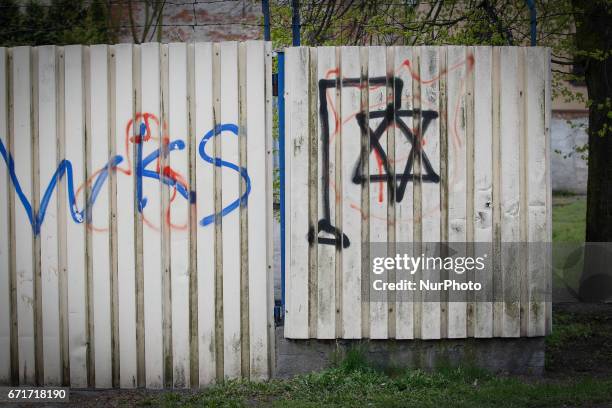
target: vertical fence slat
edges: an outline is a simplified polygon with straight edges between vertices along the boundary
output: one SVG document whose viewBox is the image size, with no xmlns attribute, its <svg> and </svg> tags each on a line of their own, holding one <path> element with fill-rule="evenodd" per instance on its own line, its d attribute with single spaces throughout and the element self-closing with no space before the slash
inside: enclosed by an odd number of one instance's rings
<svg viewBox="0 0 612 408">
<path fill-rule="evenodd" d="M 540 243 L 548 241 L 547 220 L 547 190 L 541 186 L 547 186 L 546 159 L 546 90 L 548 58 L 546 51 L 541 48 L 530 48 L 525 50 L 526 83 L 525 88 L 526 95 L 527 145 L 527 164 L 528 184 L 527 188 L 528 206 L 527 210 L 528 224 L 528 236 L 527 243 L 534 246 L 528 246 L 529 271 L 527 275 L 529 279 L 528 320 L 528 336 L 541 336 L 546 333 L 545 326 L 546 317 L 545 304 L 547 259 L 542 255 L 546 253 L 545 249 Z"/>
<path fill-rule="evenodd" d="M 267 322 L 269 311 L 267 294 L 268 278 L 268 269 L 266 253 L 267 249 L 267 240 L 261 238 L 262 231 L 267 231 L 267 214 L 266 205 L 267 163 L 268 159 L 266 137 L 266 113 L 267 103 L 260 102 L 266 100 L 266 81 L 261 81 L 265 76 L 266 60 L 264 42 L 246 42 L 246 95 L 241 95 L 244 99 L 239 103 L 247 105 L 246 130 L 246 144 L 247 157 L 246 166 L 250 182 L 246 188 L 252 190 L 248 196 L 248 269 L 249 308 L 250 378 L 254 380 L 268 378 L 268 341 Z"/>
<path fill-rule="evenodd" d="M 308 156 L 308 182 L 307 201 L 308 227 L 308 238 L 309 242 L 308 253 L 308 321 L 309 337 L 313 338 L 317 336 L 318 320 L 318 246 L 318 199 L 319 189 L 318 166 L 319 142 L 318 127 L 319 129 L 317 110 L 318 102 L 317 63 L 318 49 L 314 47 L 308 49 L 309 55 L 308 80 Z"/>
<path fill-rule="evenodd" d="M 478 165 L 474 166 L 474 218 L 468 221 L 474 223 L 474 239 L 480 250 L 484 250 L 486 244 L 488 248 L 487 267 L 482 271 L 481 278 L 483 289 L 481 293 L 476 294 L 475 326 L 474 337 L 489 337 L 493 335 L 492 283 L 491 256 L 490 243 L 493 239 L 492 222 L 493 213 L 492 196 L 493 171 L 492 166 L 492 105 L 492 53 L 490 47 L 474 47 L 474 84 L 478 84 L 474 89 L 474 116 L 475 120 L 474 133 L 474 158 L 478 158 Z"/>
<path fill-rule="evenodd" d="M 170 136 L 168 127 L 169 119 L 169 48 L 168 44 L 160 44 L 160 83 L 161 103 L 160 120 L 161 126 L 160 151 L 157 169 L 160 179 L 161 199 L 161 209 L 160 230 L 162 251 L 161 255 L 162 263 L 162 330 L 164 387 L 174 386 L 174 378 L 172 326 L 172 294 L 171 255 L 171 228 L 168 219 L 171 210 L 170 205 L 171 194 L 170 189 L 166 187 L 162 177 L 167 173 L 166 169 L 170 168 L 169 145 Z"/>
<path fill-rule="evenodd" d="M 275 175 L 274 158 L 274 139 L 268 135 L 272 135 L 273 129 L 273 94 L 272 73 L 273 69 L 272 48 L 272 42 L 264 42 L 265 58 L 265 94 L 266 110 L 265 133 L 266 155 L 266 195 L 267 199 L 266 206 L 267 229 L 266 242 L 267 240 L 266 252 L 267 272 L 266 276 L 267 280 L 267 307 L 266 311 L 267 319 L 267 333 L 268 337 L 267 352 L 268 378 L 273 378 L 276 371 L 276 328 L 274 312 L 275 308 L 274 286 L 276 270 L 274 263 L 274 248 L 273 229 L 275 228 L 274 207 L 274 201 L 269 199 L 273 196 Z"/>
<path fill-rule="evenodd" d="M 188 153 L 189 187 L 188 203 L 189 209 L 189 225 L 188 229 L 189 239 L 189 312 L 190 382 L 190 387 L 199 387 L 199 354 L 198 331 L 198 293 L 197 270 L 197 197 L 195 192 L 196 184 L 196 169 L 195 164 L 198 156 L 196 143 L 198 139 L 196 132 L 195 81 L 195 44 L 187 44 L 187 76 L 188 128 L 188 135 L 186 143 L 186 148 Z"/>
<path fill-rule="evenodd" d="M 552 242 L 552 202 L 551 157 L 551 117 L 552 111 L 551 107 L 552 93 L 552 73 L 550 69 L 547 69 L 544 96 L 544 124 L 545 134 L 546 164 L 545 169 L 546 185 L 545 190 L 547 191 L 546 202 L 547 214 L 546 218 L 547 222 L 546 231 L 547 242 Z M 546 293 L 545 332 L 548 336 L 552 330 L 552 252 L 547 252 L 545 255 L 548 261 L 546 268 Z M 551 64 L 551 49 L 545 49 L 545 62 L 548 68 Z"/>
<path fill-rule="evenodd" d="M 412 47 L 413 59 L 407 67 L 410 71 L 413 78 L 412 84 L 411 95 L 413 110 L 413 144 L 412 155 L 413 162 L 406 167 L 411 167 L 412 173 L 413 222 L 412 241 L 414 242 L 412 250 L 412 256 L 418 256 L 421 251 L 422 233 L 422 194 L 421 171 L 421 149 L 419 149 L 421 137 L 422 115 L 421 97 L 422 87 L 419 74 L 421 62 L 422 47 Z M 422 301 L 423 295 L 420 288 L 416 287 L 413 296 L 413 308 L 412 324 L 414 332 L 414 338 L 421 338 L 422 334 Z M 422 278 L 422 271 L 417 269 L 413 275 L 413 279 L 417 281 Z"/>
<path fill-rule="evenodd" d="M 88 340 L 86 316 L 86 297 L 85 224 L 81 222 L 76 222 L 71 214 L 71 210 L 78 211 L 85 208 L 84 192 L 82 190 L 74 202 L 70 196 L 67 202 L 66 214 L 67 267 L 69 339 L 70 359 L 70 375 L 71 385 L 75 387 L 87 387 L 87 363 L 86 359 L 88 344 Z M 75 188 L 85 181 L 85 142 L 84 138 L 85 126 L 84 107 L 83 50 L 82 46 L 67 46 L 65 50 L 65 158 L 71 163 L 74 180 Z"/>
<path fill-rule="evenodd" d="M 142 241 L 144 281 L 144 329 L 146 386 L 152 388 L 162 388 L 164 375 L 162 323 L 162 278 L 163 268 L 162 257 L 161 224 L 163 220 L 161 212 L 161 183 L 135 174 L 136 182 L 137 205 L 143 220 Z M 161 148 L 162 128 L 160 84 L 160 44 L 151 43 L 141 45 L 141 111 L 136 113 L 130 136 L 132 145 L 136 152 L 135 172 L 138 172 L 139 161 Z M 147 170 L 155 171 L 159 159 L 148 165 Z M 142 124 L 146 126 L 142 129 L 145 137 L 140 137 Z M 142 148 L 142 154 L 137 152 Z M 144 206 L 143 199 L 147 199 Z"/>
<path fill-rule="evenodd" d="M 348 137 L 341 137 L 342 163 L 343 174 L 342 181 L 342 231 L 349 240 L 349 246 L 343 249 L 342 270 L 342 338 L 361 338 L 361 225 L 362 216 L 360 207 L 361 193 L 361 183 L 353 182 L 353 174 L 354 168 L 360 156 L 359 126 L 355 116 L 363 111 L 360 105 L 360 49 L 356 47 L 341 47 L 341 53 L 342 77 L 343 83 L 341 91 L 342 105 L 342 113 L 341 134 Z"/>
<path fill-rule="evenodd" d="M 453 134 L 449 131 L 450 113 L 448 96 L 449 78 L 447 62 L 450 47 L 444 47 L 442 51 L 438 69 L 441 73 L 438 80 L 439 86 L 438 98 L 439 100 L 439 126 L 440 138 L 439 142 L 440 148 L 440 235 L 440 241 L 446 243 L 439 246 L 439 252 L 440 256 L 447 256 L 450 245 L 446 244 L 449 240 L 449 227 L 450 221 L 449 200 L 449 196 L 452 191 L 449 187 L 450 180 L 449 167 L 449 150 Z M 439 292 L 440 312 L 440 336 L 444 338 L 448 337 L 449 329 L 449 298 L 453 290 L 443 290 Z M 452 271 L 441 268 L 439 272 L 439 280 L 443 281 L 451 276 Z M 430 269 L 426 267 L 423 269 Z"/>
<path fill-rule="evenodd" d="M 9 177 L 6 164 L 8 156 L 4 156 L 0 166 L 0 286 L 1 290 L 0 297 L 0 384 L 9 384 L 11 380 L 11 356 L 10 341 L 11 333 L 9 272 L 10 268 L 9 237 L 9 217 L 8 198 L 12 188 L 9 183 Z M 0 140 L 5 154 L 8 153 L 8 105 L 7 94 L 9 85 L 7 81 L 7 49 L 0 46 Z"/>
<path fill-rule="evenodd" d="M 61 385 L 61 361 L 59 327 L 59 306 L 58 273 L 59 269 L 58 248 L 58 241 L 57 192 L 53 193 L 47 204 L 45 216 L 45 221 L 41 226 L 40 236 L 41 258 L 42 312 L 43 334 L 44 380 L 45 384 Z M 58 166 L 57 154 L 56 87 L 56 50 L 54 46 L 45 46 L 38 49 L 38 67 L 39 143 L 39 155 L 37 159 L 39 163 L 39 197 L 43 197 L 49 185 Z"/>
<path fill-rule="evenodd" d="M 527 72 L 525 65 L 526 58 L 525 53 L 526 48 L 518 49 L 518 78 L 517 87 L 519 91 L 519 120 L 520 126 L 518 130 L 519 136 L 519 240 L 520 244 L 518 249 L 520 261 L 518 267 L 518 289 L 519 295 L 518 299 L 519 315 L 519 336 L 528 336 L 529 328 L 530 301 L 529 262 L 529 249 L 525 244 L 529 239 L 529 178 L 528 125 L 528 118 L 526 94 Z"/>
<path fill-rule="evenodd" d="M 214 248 L 215 234 L 214 223 L 211 217 L 215 213 L 214 198 L 214 166 L 203 158 L 214 158 L 213 140 L 214 134 L 212 81 L 213 83 L 212 56 L 213 51 L 211 43 L 196 43 L 195 48 L 195 83 L 196 157 L 195 167 L 196 171 L 197 227 L 197 237 L 198 303 L 199 381 L 201 387 L 213 383 L 216 377 L 215 358 L 215 253 Z"/>
<path fill-rule="evenodd" d="M 170 248 L 172 304 L 172 322 L 173 374 L 174 387 L 180 388 L 188 387 L 190 383 L 189 308 L 189 240 L 188 227 L 190 186 L 188 180 L 188 169 L 189 161 L 186 143 L 189 143 L 187 99 L 187 49 L 185 43 L 174 43 L 168 45 L 169 58 L 169 77 L 168 124 L 169 138 L 168 167 L 162 170 L 167 178 L 166 183 L 176 183 L 170 188 L 170 208 L 163 221 L 170 227 Z M 187 198 L 181 195 L 186 194 Z"/>
<path fill-rule="evenodd" d="M 386 127 L 377 130 L 384 120 L 384 113 L 387 108 L 386 89 L 386 48 L 377 46 L 369 49 L 368 73 L 369 79 L 369 120 L 364 125 L 370 128 L 370 138 L 377 137 L 382 150 L 386 151 L 387 144 Z M 365 181 L 370 183 L 370 243 L 382 247 L 387 241 L 387 202 L 388 198 L 386 182 L 370 182 L 369 179 L 374 175 L 384 176 L 386 172 L 382 156 L 371 148 L 369 158 L 369 170 Z M 370 293 L 370 339 L 385 339 L 388 332 L 386 293 Z M 376 277 L 386 281 L 387 277 L 386 272 Z"/>
<path fill-rule="evenodd" d="M 361 266 L 360 270 L 361 276 L 361 321 L 362 337 L 366 338 L 370 338 L 370 276 L 371 272 L 369 263 L 370 261 L 370 247 L 368 244 L 370 240 L 370 182 L 361 182 L 361 193 L 359 205 L 361 214 L 361 235 L 360 239 L 361 245 Z M 368 73 L 369 63 L 369 47 L 359 47 L 359 53 L 360 75 L 360 109 L 364 112 L 363 117 L 367 120 L 364 122 L 369 122 L 369 77 Z M 360 125 L 359 140 L 360 148 L 359 165 L 359 169 L 355 168 L 355 171 L 360 171 L 363 176 L 369 173 L 370 137 L 368 129 L 364 126 Z"/>
<path fill-rule="evenodd" d="M 35 362 L 35 378 L 36 384 L 44 383 L 43 327 L 42 322 L 42 294 L 40 248 L 40 235 L 37 233 L 33 235 L 34 250 L 32 258 L 34 263 L 33 296 L 33 306 L 34 328 L 33 332 L 34 338 Z M 32 194 L 33 214 L 39 213 L 41 198 L 39 194 L 39 162 L 37 159 L 39 156 L 39 114 L 38 110 L 39 94 L 38 70 L 39 72 L 38 48 L 33 48 L 31 52 L 31 69 L 30 73 L 31 87 L 31 108 L 32 164 Z"/>
<path fill-rule="evenodd" d="M 216 378 L 221 379 L 224 375 L 224 358 L 223 303 L 223 265 L 222 224 L 220 219 L 223 205 L 221 196 L 222 178 L 221 169 L 216 165 L 213 171 L 214 181 L 213 185 L 214 195 L 213 199 L 214 209 L 214 241 L 215 275 L 214 279 L 215 291 L 215 341 L 214 341 L 216 361 L 215 366 Z M 213 47 L 212 69 L 213 121 L 214 130 L 213 153 L 214 161 L 221 157 L 221 141 L 219 137 L 221 133 L 220 112 L 221 107 L 220 100 L 221 91 L 219 79 L 221 68 L 220 44 L 214 42 Z"/>
<path fill-rule="evenodd" d="M 108 46 L 104 45 L 90 46 L 90 65 L 91 91 L 90 95 L 91 123 L 90 146 L 91 150 L 88 171 L 89 179 L 87 183 L 92 196 L 91 200 L 91 220 L 88 220 L 88 228 L 92 237 L 92 257 L 93 297 L 93 310 L 94 338 L 90 340 L 94 343 L 95 357 L 95 386 L 101 388 L 108 388 L 112 386 L 111 355 L 111 300 L 110 281 L 109 212 L 109 185 L 108 178 L 109 148 L 108 75 Z"/>
<path fill-rule="evenodd" d="M 13 201 L 14 208 L 15 264 L 16 276 L 17 316 L 18 320 L 19 374 L 20 383 L 32 385 L 35 381 L 34 331 L 34 299 L 33 228 L 31 224 L 25 207 L 16 195 Z M 32 102 L 31 97 L 31 47 L 18 47 L 13 50 L 13 81 L 12 85 L 13 103 L 13 133 L 12 146 L 16 175 L 20 181 L 23 194 L 34 210 L 33 191 L 31 117 Z"/>
<path fill-rule="evenodd" d="M 313 244 L 317 246 L 317 338 L 330 339 L 335 337 L 335 257 L 336 253 L 335 244 L 335 237 L 332 229 L 335 225 L 335 185 L 335 143 L 330 140 L 336 136 L 337 120 L 338 111 L 336 107 L 335 88 L 335 81 L 339 74 L 335 62 L 335 47 L 319 47 L 317 51 L 317 64 L 316 68 L 318 89 L 317 99 L 318 125 L 318 186 L 317 190 L 318 202 L 318 233 Z"/>
<path fill-rule="evenodd" d="M 503 298 L 503 274 L 501 268 L 501 230 L 500 167 L 500 133 L 501 129 L 500 120 L 501 119 L 500 108 L 501 99 L 499 86 L 500 82 L 501 47 L 492 47 L 491 79 L 492 87 L 492 103 L 491 107 L 492 113 L 492 187 L 492 255 L 491 259 L 492 273 L 492 287 L 493 307 L 492 314 L 493 336 L 497 337 L 501 337 L 503 333 L 503 313 L 504 309 Z"/>
<path fill-rule="evenodd" d="M 475 124 L 474 107 L 474 91 L 475 87 L 474 78 L 474 47 L 467 47 L 466 51 L 465 66 L 465 109 L 466 155 L 466 194 L 465 198 L 466 202 L 466 240 L 470 243 L 466 245 L 466 252 L 468 256 L 474 257 L 479 254 L 474 243 L 474 225 L 473 221 L 475 212 L 474 182 L 475 166 L 474 145 L 474 128 Z M 475 327 L 475 302 L 477 293 L 469 292 L 465 296 L 467 301 L 466 308 L 466 337 L 474 337 Z M 466 280 L 473 281 L 480 277 L 479 270 L 472 269 L 466 272 Z"/>
<path fill-rule="evenodd" d="M 249 255 L 248 251 L 249 239 L 249 230 L 248 203 L 242 201 L 243 194 L 246 194 L 247 184 L 241 173 L 239 179 L 239 192 L 240 200 L 239 215 L 240 281 L 240 313 L 241 373 L 248 378 L 250 374 L 250 349 L 249 338 L 250 334 L 249 309 L 250 298 L 249 283 Z M 248 135 L 247 116 L 249 110 L 247 104 L 243 102 L 246 98 L 247 91 L 246 76 L 246 43 L 239 43 L 237 60 L 238 72 L 238 101 L 239 105 L 238 124 L 238 165 L 241 172 L 247 167 L 247 139 Z"/>
<path fill-rule="evenodd" d="M 500 184 L 501 246 L 502 244 L 501 261 L 503 280 L 503 290 L 504 308 L 502 329 L 504 337 L 512 337 L 519 336 L 520 330 L 519 291 L 520 287 L 520 258 L 518 254 L 518 246 L 514 244 L 520 240 L 519 232 L 520 226 L 519 217 L 520 213 L 519 190 L 520 172 L 519 165 L 521 113 L 520 106 L 521 98 L 518 85 L 520 80 L 519 73 L 519 49 L 508 47 L 501 47 L 500 58 L 500 149 L 501 153 Z"/>
<path fill-rule="evenodd" d="M 464 244 L 467 240 L 466 231 L 466 184 L 467 174 L 466 137 L 465 86 L 467 47 L 447 47 L 447 123 L 447 167 L 448 177 L 447 181 L 448 195 L 448 240 L 453 251 L 457 251 L 459 256 L 466 256 Z M 466 303 L 460 300 L 465 299 L 465 294 L 458 291 L 449 291 L 448 314 L 448 328 L 447 337 L 452 338 L 462 338 L 467 336 L 466 313 Z M 464 283 L 466 274 L 457 274 L 453 271 L 449 271 L 449 279 Z M 453 246 L 453 242 L 460 243 Z"/>
<path fill-rule="evenodd" d="M 286 88 L 285 97 L 286 103 L 285 118 L 287 146 L 286 153 L 286 183 L 285 187 L 287 208 L 291 209 L 301 205 L 307 206 L 308 200 L 308 156 L 309 146 L 308 139 L 309 129 L 308 106 L 309 49 L 304 47 L 287 49 L 286 53 L 285 80 Z M 309 334 L 308 298 L 309 300 L 308 267 L 305 257 L 308 252 L 308 218 L 304 212 L 289 210 L 286 232 L 287 251 L 286 258 L 286 288 L 288 296 L 286 298 L 286 322 L 284 330 L 285 337 L 292 338 L 308 338 Z"/>
<path fill-rule="evenodd" d="M 132 86 L 131 91 L 133 95 L 130 126 L 126 127 L 126 151 L 130 151 L 127 146 L 131 146 L 131 153 L 125 152 L 131 159 L 132 174 L 135 179 L 134 184 L 134 228 L 135 278 L 135 303 L 136 321 L 135 325 L 136 345 L 136 383 L 139 388 L 148 385 L 146 361 L 146 353 L 145 344 L 147 323 L 145 314 L 146 294 L 146 288 L 144 272 L 144 242 L 143 238 L 144 222 L 141 207 L 141 199 L 143 191 L 140 162 L 141 153 L 139 122 L 144 122 L 140 116 L 142 111 L 142 90 L 143 62 L 141 46 L 134 46 L 132 50 Z M 150 126 L 148 132 L 145 124 L 145 133 L 151 137 L 152 133 Z"/>
<path fill-rule="evenodd" d="M 241 336 L 240 323 L 241 319 L 240 302 L 240 237 L 239 212 L 238 207 L 222 217 L 223 244 L 223 310 L 224 344 L 224 377 L 229 378 L 235 378 L 240 376 L 241 370 Z M 220 124 L 238 124 L 238 47 L 236 42 L 221 43 L 221 70 L 220 75 L 221 103 Z M 220 169 L 222 178 L 222 203 L 224 208 L 239 197 L 240 185 L 239 173 L 225 166 Z M 223 161 L 237 166 L 239 162 L 238 135 L 226 131 L 221 137 L 221 156 Z"/>
<path fill-rule="evenodd" d="M 68 215 L 67 204 L 66 183 L 60 183 L 57 187 L 58 213 L 58 232 L 59 266 L 58 275 L 59 297 L 60 341 L 61 358 L 62 362 L 62 385 L 66 386 L 70 384 L 70 353 L 69 322 L 67 256 L 67 251 L 66 232 Z M 58 72 L 57 79 L 56 105 L 57 119 L 57 137 L 58 161 L 66 157 L 65 150 L 65 119 L 66 115 L 65 108 L 65 51 L 64 47 L 59 47 L 57 54 L 57 68 Z"/>
<path fill-rule="evenodd" d="M 117 232 L 116 236 L 117 256 L 118 297 L 120 372 L 120 387 L 125 388 L 133 388 L 137 386 L 136 378 L 137 374 L 136 361 L 137 354 L 136 339 L 136 289 L 135 282 L 136 278 L 135 237 L 134 223 L 135 217 L 135 197 L 133 163 L 133 145 L 130 141 L 133 113 L 133 62 L 132 55 L 134 47 L 130 44 L 114 45 L 115 61 L 115 150 L 113 154 L 122 156 L 123 160 L 118 166 L 115 172 L 116 182 L 116 216 Z"/>
<path fill-rule="evenodd" d="M 342 180 L 343 176 L 342 167 L 342 153 L 341 146 L 342 124 L 343 119 L 342 112 L 342 79 L 341 48 L 337 46 L 334 50 L 336 67 L 338 71 L 338 77 L 335 85 L 335 95 L 338 118 L 338 133 L 333 141 L 335 153 L 334 164 L 334 173 L 335 179 L 330 181 L 334 183 L 336 194 L 333 195 L 335 202 L 335 212 L 334 217 L 336 230 L 340 232 L 336 237 L 337 244 L 335 247 L 336 254 L 334 276 L 335 293 L 334 312 L 335 337 L 342 337 L 343 328 L 342 321 L 342 307 L 343 297 L 345 296 L 342 284 L 342 278 L 343 250 L 345 243 L 343 232 L 343 218 L 342 211 L 343 205 Z"/>
<path fill-rule="evenodd" d="M 396 98 L 396 85 L 394 77 L 395 67 L 394 68 L 396 47 L 387 47 L 386 52 L 386 72 L 385 79 L 387 111 L 392 113 L 390 124 L 387 128 L 386 143 L 386 154 L 388 163 L 387 178 L 385 185 L 387 193 L 387 252 L 390 256 L 394 256 L 397 251 L 395 208 L 396 194 L 396 187 L 392 184 L 396 181 L 395 151 L 396 127 L 394 122 L 395 118 L 395 112 L 398 106 Z M 395 305 L 398 294 L 394 291 L 390 291 L 387 295 L 387 301 L 386 308 L 387 312 L 388 338 L 396 338 L 396 310 Z M 394 269 L 388 270 L 387 279 L 389 283 L 393 283 L 397 282 L 397 271 Z"/>
<path fill-rule="evenodd" d="M 433 176 L 432 171 L 440 175 L 440 134 L 439 117 L 428 120 L 423 112 L 428 111 L 440 112 L 439 83 L 436 79 L 440 77 L 439 65 L 443 50 L 436 47 L 421 47 L 420 68 L 421 90 L 420 100 L 422 113 L 421 121 L 422 155 L 421 159 L 422 197 L 421 203 L 422 209 L 422 243 L 435 243 L 440 241 L 440 219 L 438 211 L 440 210 L 440 183 L 426 180 L 427 175 Z M 439 297 L 431 291 L 423 294 L 421 332 L 422 338 L 428 339 L 440 338 L 440 308 Z M 427 270 L 422 278 L 434 281 L 439 278 L 439 271 Z M 430 256 L 434 250 L 433 245 L 423 245 L 423 253 Z M 431 164 L 431 169 L 426 165 L 427 161 Z"/>
<path fill-rule="evenodd" d="M 408 180 L 404 184 L 400 181 L 403 175 L 412 173 L 411 162 L 411 157 L 415 144 L 411 137 L 414 125 L 413 120 L 414 112 L 412 99 L 413 79 L 408 67 L 413 61 L 412 47 L 396 47 L 394 64 L 396 81 L 401 81 L 401 91 L 396 83 L 395 94 L 395 99 L 400 101 L 400 106 L 395 109 L 399 111 L 395 120 L 398 125 L 395 135 L 395 172 L 396 176 L 394 181 L 396 188 L 395 204 L 396 242 L 400 244 L 410 243 L 413 239 L 413 195 L 412 182 Z M 399 291 L 396 295 L 396 330 L 395 339 L 410 339 L 414 337 L 413 316 L 413 291 Z M 396 271 L 396 281 L 409 278 L 406 272 Z M 407 246 L 398 245 L 396 250 L 400 251 Z"/>
<path fill-rule="evenodd" d="M 110 293 L 111 345 L 111 385 L 114 387 L 120 387 L 120 336 L 118 272 L 117 255 L 118 251 L 117 246 L 117 186 L 116 179 L 117 175 L 116 162 L 123 160 L 123 156 L 117 156 L 116 140 L 117 136 L 116 108 L 116 52 L 114 46 L 109 46 L 108 59 L 108 96 L 107 107 L 109 116 L 108 155 L 114 161 L 108 171 L 109 195 L 109 223 L 110 277 Z M 131 78 L 131 70 L 127 76 Z"/>
</svg>

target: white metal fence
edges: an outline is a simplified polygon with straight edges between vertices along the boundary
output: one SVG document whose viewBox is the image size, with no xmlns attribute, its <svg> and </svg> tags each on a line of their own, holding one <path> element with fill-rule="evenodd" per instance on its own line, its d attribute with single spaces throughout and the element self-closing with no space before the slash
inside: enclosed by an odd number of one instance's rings
<svg viewBox="0 0 612 408">
<path fill-rule="evenodd" d="M 0 361 L 0 382 L 9 382 L 105 387 L 183 387 L 203 385 L 224 378 L 266 379 L 271 375 L 273 348 L 271 241 L 272 198 L 271 139 L 271 55 L 270 42 L 222 43 L 67 46 L 0 48 Z"/>
<path fill-rule="evenodd" d="M 519 301 L 426 302 L 416 296 L 406 299 L 371 300 L 367 287 L 370 275 L 369 242 L 480 242 L 496 244 L 515 242 L 551 242 L 550 127 L 550 51 L 542 48 L 486 47 L 303 47 L 287 49 L 285 84 L 287 230 L 285 336 L 291 338 L 364 338 L 385 339 L 541 336 L 550 331 L 551 318 L 550 299 L 536 298 L 536 290 L 550 291 L 550 269 L 544 253 L 518 260 L 502 256 L 491 278 L 498 293 L 514 295 Z"/>
</svg>

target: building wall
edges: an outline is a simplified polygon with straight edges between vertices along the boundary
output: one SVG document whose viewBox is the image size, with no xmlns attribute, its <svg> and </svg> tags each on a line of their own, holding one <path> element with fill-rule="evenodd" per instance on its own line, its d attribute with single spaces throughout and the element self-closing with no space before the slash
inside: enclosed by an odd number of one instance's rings
<svg viewBox="0 0 612 408">
<path fill-rule="evenodd" d="M 557 95 L 552 102 L 551 143 L 552 150 L 551 155 L 551 171 L 553 191 L 564 192 L 569 192 L 577 194 L 586 194 L 588 170 L 586 161 L 582 156 L 587 154 L 575 152 L 575 147 L 585 145 L 589 139 L 586 131 L 588 123 L 588 110 L 584 102 L 577 100 L 567 101 L 563 95 Z M 574 93 L 587 97 L 587 91 L 585 86 L 566 83 L 568 90 Z M 554 69 L 568 70 L 570 66 L 555 66 Z"/>
<path fill-rule="evenodd" d="M 585 153 L 576 152 L 576 147 L 584 146 L 588 141 L 588 136 L 586 132 L 586 128 L 588 124 L 588 118 L 585 113 L 580 113 L 572 115 L 562 112 L 557 112 L 553 117 L 551 125 L 551 143 L 552 147 L 551 158 L 552 185 L 553 191 L 562 192 L 569 192 L 577 194 L 586 194 L 588 173 L 587 162 L 584 157 Z"/>
<path fill-rule="evenodd" d="M 155 31 L 147 36 L 146 41 L 159 41 L 165 43 L 173 42 L 218 41 L 244 41 L 252 39 L 263 39 L 263 17 L 260 1 L 250 0 L 224 0 L 190 1 L 179 0 L 166 3 L 161 24 L 161 39 Z M 133 42 L 130 24 L 127 2 L 120 2 L 115 4 L 113 12 L 122 27 L 120 31 L 119 42 Z M 132 1 L 132 8 L 133 17 L 138 27 L 139 39 L 142 34 L 142 27 L 146 13 L 144 1 Z"/>
</svg>

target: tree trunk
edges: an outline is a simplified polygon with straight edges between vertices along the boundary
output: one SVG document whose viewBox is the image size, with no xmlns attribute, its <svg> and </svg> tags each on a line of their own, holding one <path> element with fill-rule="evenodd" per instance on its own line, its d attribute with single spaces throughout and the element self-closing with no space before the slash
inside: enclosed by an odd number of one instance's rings
<svg viewBox="0 0 612 408">
<path fill-rule="evenodd" d="M 598 301 L 610 299 L 612 295 L 612 258 L 610 249 L 612 238 L 612 116 L 610 104 L 612 97 L 612 14 L 612 3 L 608 0 L 572 0 L 576 25 L 576 43 L 580 58 L 585 68 L 585 78 L 590 105 L 589 109 L 588 146 L 588 168 L 586 238 L 586 242 L 608 242 L 608 244 L 587 244 L 583 274 L 580 289 L 580 297 L 587 301 Z"/>
</svg>

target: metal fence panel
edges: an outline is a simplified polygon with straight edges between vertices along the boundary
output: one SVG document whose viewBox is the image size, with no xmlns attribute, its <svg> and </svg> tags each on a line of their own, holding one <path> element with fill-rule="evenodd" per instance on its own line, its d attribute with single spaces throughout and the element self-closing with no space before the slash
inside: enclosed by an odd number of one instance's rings
<svg viewBox="0 0 612 408">
<path fill-rule="evenodd" d="M 228 378 L 268 379 L 271 375 L 274 348 L 271 250 L 272 190 L 271 45 L 265 41 L 219 43 L 70 46 L 0 48 L 0 229 L 0 383 L 67 385 L 75 387 L 198 387 Z"/>
<path fill-rule="evenodd" d="M 297 47 L 286 50 L 285 93 L 286 147 L 285 151 L 287 223 L 285 337 L 297 339 L 312 338 L 433 339 L 444 338 L 540 336 L 550 332 L 550 300 L 540 294 L 549 290 L 551 271 L 543 256 L 525 256 L 518 245 L 511 250 L 498 251 L 502 243 L 551 242 L 551 207 L 549 151 L 550 115 L 550 52 L 547 48 L 435 46 L 399 47 Z M 414 253 L 427 255 L 436 250 L 426 243 L 475 243 L 490 245 L 493 254 L 498 254 L 488 275 L 480 277 L 492 296 L 443 291 L 436 300 L 418 290 L 408 293 L 387 293 L 373 298 L 370 288 L 370 262 L 375 243 L 386 243 L 389 254 L 401 243 L 415 243 Z M 430 273 L 430 279 L 445 279 L 449 271 L 439 270 Z M 468 273 L 456 279 L 462 283 L 474 277 Z M 384 272 L 389 281 L 396 279 L 395 271 Z"/>
</svg>

